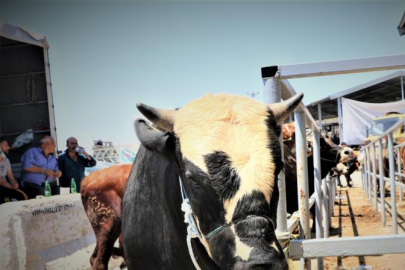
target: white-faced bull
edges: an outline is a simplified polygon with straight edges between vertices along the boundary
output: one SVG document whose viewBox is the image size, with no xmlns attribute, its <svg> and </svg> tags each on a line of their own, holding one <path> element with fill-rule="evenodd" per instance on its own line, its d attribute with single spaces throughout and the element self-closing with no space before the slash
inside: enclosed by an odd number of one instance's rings
<svg viewBox="0 0 405 270">
<path fill-rule="evenodd" d="M 141 144 L 128 181 L 124 198 L 122 232 L 128 269 L 195 269 L 189 254 L 186 242 L 187 233 L 181 206 L 180 178 L 187 194 L 202 238 L 192 239 L 193 252 L 201 269 L 288 269 L 288 264 L 275 235 L 275 225 L 278 197 L 277 176 L 282 168 L 280 145 L 278 139 L 281 130 L 279 125 L 295 108 L 303 98 L 303 94 L 299 94 L 283 102 L 267 106 L 249 98 L 232 95 L 222 94 L 218 95 L 207 95 L 188 104 L 176 111 L 156 109 L 142 104 L 136 104 L 142 114 L 157 126 L 162 132 L 150 126 L 144 120 L 136 120 L 135 125 L 136 132 Z"/>
</svg>

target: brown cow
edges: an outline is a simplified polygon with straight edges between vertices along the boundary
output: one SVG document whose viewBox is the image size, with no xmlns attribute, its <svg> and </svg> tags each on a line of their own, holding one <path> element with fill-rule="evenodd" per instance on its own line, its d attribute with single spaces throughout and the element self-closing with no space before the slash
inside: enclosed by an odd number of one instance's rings
<svg viewBox="0 0 405 270">
<path fill-rule="evenodd" d="M 282 128 L 283 140 L 294 140 L 295 138 L 295 123 L 293 122 L 289 123 L 286 123 L 282 125 Z"/>
<path fill-rule="evenodd" d="M 114 166 L 91 173 L 90 175 L 83 179 L 81 186 L 81 196 L 83 205 L 94 231 L 96 236 L 96 247 L 90 259 L 91 264 L 93 269 L 101 270 L 108 269 L 108 263 L 111 255 L 116 255 L 123 256 L 122 243 L 120 236 L 120 248 L 114 248 L 114 244 L 121 234 L 122 201 L 125 188 L 132 164 L 123 164 Z"/>
</svg>

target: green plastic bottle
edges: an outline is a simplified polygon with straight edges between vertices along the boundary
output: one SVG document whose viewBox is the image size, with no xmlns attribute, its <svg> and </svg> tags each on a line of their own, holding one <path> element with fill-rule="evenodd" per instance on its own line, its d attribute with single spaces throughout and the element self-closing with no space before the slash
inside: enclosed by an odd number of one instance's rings
<svg viewBox="0 0 405 270">
<path fill-rule="evenodd" d="M 77 192 L 77 190 L 75 180 L 73 177 L 71 180 L 71 189 L 70 187 L 71 191 L 70 193 L 72 194 L 76 194 Z"/>
<path fill-rule="evenodd" d="M 45 182 L 45 197 L 51 197 L 51 188 L 47 179 Z"/>
</svg>

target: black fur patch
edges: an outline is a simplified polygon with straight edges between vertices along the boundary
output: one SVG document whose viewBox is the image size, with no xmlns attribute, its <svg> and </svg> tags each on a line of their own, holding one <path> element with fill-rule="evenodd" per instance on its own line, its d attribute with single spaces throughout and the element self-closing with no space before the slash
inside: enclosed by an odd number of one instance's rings
<svg viewBox="0 0 405 270">
<path fill-rule="evenodd" d="M 270 217 L 270 207 L 265 198 L 265 196 L 262 192 L 256 191 L 251 192 L 253 193 L 243 196 L 238 202 L 236 206 L 232 219 L 234 222 L 240 220 L 245 219 L 249 215 L 261 216 L 265 216 Z"/>
<path fill-rule="evenodd" d="M 223 152 L 217 152 L 204 156 L 205 162 L 211 179 L 211 184 L 219 196 L 221 200 L 225 200 L 230 199 L 236 194 L 240 187 L 240 179 L 235 169 L 231 167 L 231 163 L 228 156 Z"/>
<path fill-rule="evenodd" d="M 277 125 L 273 114 L 271 110 L 269 110 L 269 114 L 266 121 L 269 130 L 268 133 L 269 142 L 268 147 L 271 151 L 273 161 L 276 161 L 275 166 L 276 167 L 275 172 L 275 181 L 277 181 L 277 177 L 283 167 L 283 163 L 281 157 L 281 151 L 280 144 L 278 140 L 278 137 L 281 133 L 281 127 Z"/>
</svg>

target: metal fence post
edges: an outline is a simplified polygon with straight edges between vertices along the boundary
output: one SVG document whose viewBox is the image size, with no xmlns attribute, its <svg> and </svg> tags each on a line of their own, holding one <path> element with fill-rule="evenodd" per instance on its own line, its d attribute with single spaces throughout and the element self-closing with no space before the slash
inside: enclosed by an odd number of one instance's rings
<svg viewBox="0 0 405 270">
<path fill-rule="evenodd" d="M 398 182 L 402 183 L 402 178 L 401 174 L 402 170 L 402 163 L 401 156 L 400 147 L 398 147 L 396 148 L 397 152 L 398 174 Z M 402 187 L 399 187 L 399 203 L 402 203 L 403 190 Z"/>
<path fill-rule="evenodd" d="M 361 172 L 362 188 L 365 193 L 365 184 L 366 186 L 365 179 L 365 155 L 364 156 L 363 163 L 362 165 Z"/>
<path fill-rule="evenodd" d="M 396 198 L 396 191 L 395 170 L 395 163 L 393 149 L 393 135 L 391 131 L 388 135 L 388 144 L 389 164 L 389 170 L 391 189 L 391 202 L 392 218 L 393 234 L 397 234 L 397 219 Z"/>
<path fill-rule="evenodd" d="M 376 176 L 376 154 L 375 143 L 372 144 L 373 161 L 372 159 L 373 169 L 373 181 L 374 187 L 373 185 L 374 203 L 374 208 L 377 213 L 378 213 L 378 202 L 377 187 L 377 183 L 378 179 Z"/>
<path fill-rule="evenodd" d="M 295 118 L 296 142 L 296 161 L 297 173 L 298 195 L 300 214 L 300 222 L 304 231 L 304 236 L 306 240 L 311 238 L 310 226 L 309 221 L 309 197 L 307 160 L 305 119 L 305 114 L 296 110 L 294 113 Z M 305 262 L 307 269 L 311 269 L 311 260 L 305 260 Z"/>
<path fill-rule="evenodd" d="M 323 215 L 322 224 L 324 236 L 324 238 L 328 238 L 329 236 L 330 213 L 329 208 L 329 199 L 331 195 L 329 192 L 329 190 L 327 184 L 329 176 L 329 173 L 324 180 L 323 178 L 322 181 L 322 188 L 323 200 L 322 209 Z"/>
<path fill-rule="evenodd" d="M 283 233 L 288 232 L 287 223 L 286 199 L 285 178 L 285 174 L 282 169 L 279 175 L 278 174 L 278 179 L 279 199 L 277 211 L 277 233 Z M 281 100 L 281 88 L 280 79 L 274 76 L 273 78 L 266 80 L 264 87 L 264 104 L 270 104 L 282 101 Z M 279 139 L 281 150 L 281 154 L 283 162 L 284 160 L 284 151 L 283 138 L 281 133 Z"/>
<path fill-rule="evenodd" d="M 335 194 L 333 193 L 332 182 L 333 180 L 329 173 L 328 174 L 326 178 L 328 193 L 328 218 L 329 228 L 331 228 L 331 218 L 333 215 L 333 211 Z"/>
<path fill-rule="evenodd" d="M 367 195 L 370 202 L 370 203 L 372 202 L 371 187 L 371 172 L 370 155 L 370 150 L 368 146 L 366 150 L 367 162 Z"/>
<path fill-rule="evenodd" d="M 320 134 L 314 129 L 312 130 L 313 138 L 313 157 L 314 171 L 309 173 L 314 173 L 315 198 L 315 215 L 316 237 L 318 239 L 323 238 L 323 231 L 322 222 L 323 218 L 322 216 L 325 212 L 322 211 L 323 205 L 323 201 L 322 197 L 326 194 L 322 194 L 321 183 L 322 182 L 321 175 L 320 152 Z M 317 260 L 318 269 L 323 269 L 323 258 L 319 257 Z"/>
<path fill-rule="evenodd" d="M 381 137 L 378 141 L 379 155 L 379 173 L 380 177 L 379 181 L 380 185 L 380 191 L 381 211 L 381 215 L 383 226 L 387 225 L 386 224 L 385 197 L 385 181 L 384 177 L 386 176 L 384 174 L 383 159 L 382 142 Z"/>
<path fill-rule="evenodd" d="M 364 160 L 363 164 L 364 170 L 364 177 L 363 182 L 364 180 L 363 189 L 364 192 L 367 196 L 367 154 L 366 147 L 364 147 Z"/>
</svg>

